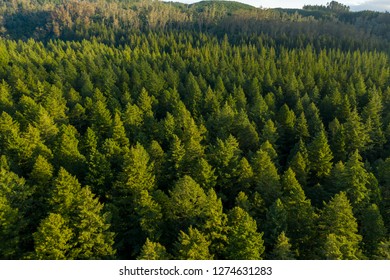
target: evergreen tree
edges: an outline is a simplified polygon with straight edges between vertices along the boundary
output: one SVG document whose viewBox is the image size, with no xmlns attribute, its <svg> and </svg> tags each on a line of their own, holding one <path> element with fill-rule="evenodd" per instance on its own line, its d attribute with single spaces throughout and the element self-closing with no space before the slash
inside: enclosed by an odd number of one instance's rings
<svg viewBox="0 0 390 280">
<path fill-rule="evenodd" d="M 318 132 L 313 140 L 310 144 L 308 150 L 309 154 L 310 166 L 310 170 L 314 177 L 320 179 L 329 175 L 332 168 L 332 163 L 333 155 L 328 144 L 327 138 L 325 132 L 322 130 Z"/>
<path fill-rule="evenodd" d="M 280 195 L 281 190 L 280 183 L 280 178 L 278 174 L 277 170 L 268 153 L 259 149 L 252 160 L 252 165 L 254 174 L 254 178 L 256 186 L 256 191 L 258 191 L 264 199 L 266 205 L 271 205 Z"/>
<path fill-rule="evenodd" d="M 366 150 L 369 143 L 371 143 L 371 140 L 364 125 L 361 120 L 360 116 L 355 108 L 351 113 L 344 125 L 345 131 L 345 142 L 347 143 L 346 150 L 347 154 L 352 153 L 357 150 L 362 151 Z"/>
<path fill-rule="evenodd" d="M 369 182 L 369 175 L 361 161 L 362 159 L 359 153 L 357 149 L 350 157 L 345 166 L 345 174 L 342 182 L 346 185 L 346 191 L 351 203 L 355 207 L 364 204 L 368 201 L 369 197 L 369 191 L 367 187 Z"/>
<path fill-rule="evenodd" d="M 363 247 L 365 251 L 367 256 L 371 257 L 374 253 L 378 251 L 380 242 L 384 241 L 386 236 L 386 230 L 381 214 L 377 205 L 375 204 L 371 204 L 364 210 L 361 219 L 361 226 L 360 231 L 363 238 Z"/>
<path fill-rule="evenodd" d="M 325 205 L 319 220 L 319 230 L 322 242 L 321 248 L 323 250 L 321 254 L 324 258 L 334 258 L 336 257 L 342 259 L 359 259 L 362 257 L 360 247 L 359 248 L 362 237 L 358 233 L 358 225 L 352 211 L 352 207 L 345 193 L 341 192 L 335 195 L 330 202 Z"/>
<path fill-rule="evenodd" d="M 265 243 L 267 247 L 271 246 L 277 242 L 277 239 L 281 233 L 287 231 L 287 213 L 284 205 L 282 201 L 278 198 L 268 209 L 266 216 L 266 221 L 264 229 L 265 229 Z"/>
<path fill-rule="evenodd" d="M 180 230 L 178 241 L 174 244 L 176 255 L 178 259 L 187 260 L 210 260 L 214 258 L 209 251 L 210 241 L 208 241 L 202 233 L 195 228 L 195 230 L 191 226 L 188 230 L 188 234 Z"/>
<path fill-rule="evenodd" d="M 140 255 L 136 258 L 139 260 L 167 260 L 172 258 L 166 251 L 165 247 L 158 243 L 159 242 L 154 242 L 150 241 L 147 237 L 145 244 L 142 247 Z"/>
<path fill-rule="evenodd" d="M 275 246 L 270 254 L 270 259 L 279 260 L 294 260 L 294 254 L 291 250 L 291 245 L 289 242 L 289 238 L 285 236 L 287 235 L 283 232 L 278 236 L 277 242 Z"/>
<path fill-rule="evenodd" d="M 35 246 L 41 246 L 38 251 L 46 252 L 51 250 L 49 248 L 45 249 L 41 247 L 49 245 L 43 241 L 52 237 L 46 236 L 46 232 L 51 232 L 47 227 L 51 224 L 50 219 L 54 219 L 57 225 L 55 230 L 59 233 L 63 229 L 69 228 L 73 233 L 72 238 L 69 242 L 71 246 L 66 253 L 67 258 L 72 259 L 102 259 L 111 258 L 116 254 L 112 247 L 114 243 L 114 234 L 109 231 L 110 225 L 108 221 L 108 213 L 102 213 L 103 205 L 95 198 L 88 187 L 81 187 L 77 179 L 69 174 L 67 171 L 61 168 L 54 183 L 55 188 L 53 189 L 51 197 L 49 201 L 51 206 L 51 213 L 60 215 L 63 220 L 57 216 L 52 216 L 51 218 L 41 225 L 40 233 L 35 237 L 40 240 Z M 68 237 L 63 237 L 62 249 L 66 245 Z"/>
<path fill-rule="evenodd" d="M 346 240 L 343 238 L 338 238 L 335 234 L 331 233 L 327 235 L 323 250 L 324 258 L 328 260 L 342 260 L 343 258 L 342 248 L 341 248 Z"/>
<path fill-rule="evenodd" d="M 263 238 L 262 240 L 263 233 L 257 232 L 257 226 L 255 221 L 251 218 L 249 214 L 239 207 L 236 207 L 229 211 L 228 218 L 228 225 L 227 244 L 225 250 L 225 255 L 227 259 L 253 260 L 257 260 L 262 259 L 262 256 L 265 250 L 264 243 Z"/>
<path fill-rule="evenodd" d="M 69 125 L 62 125 L 55 145 L 54 151 L 54 161 L 56 167 L 62 167 L 71 173 L 75 175 L 81 175 L 84 169 L 85 157 L 79 152 L 78 145 L 79 141 L 77 137 L 77 130 L 73 126 Z"/>
<path fill-rule="evenodd" d="M 294 173 L 290 168 L 283 174 L 282 181 L 282 185 L 283 193 L 282 200 L 287 216 L 286 222 L 287 226 L 286 233 L 291 239 L 294 250 L 298 249 L 300 254 L 299 258 L 313 258 L 312 252 L 312 248 L 314 233 L 314 227 L 317 217 L 311 204 L 310 200 L 306 199 L 305 193 L 295 177 Z"/>
<path fill-rule="evenodd" d="M 65 260 L 71 258 L 70 253 L 72 249 L 72 241 L 73 233 L 71 229 L 67 226 L 67 223 L 64 219 L 60 214 L 56 214 L 50 213 L 48 217 L 41 222 L 37 232 L 34 233 L 35 253 L 34 258 L 42 260 Z"/>
</svg>

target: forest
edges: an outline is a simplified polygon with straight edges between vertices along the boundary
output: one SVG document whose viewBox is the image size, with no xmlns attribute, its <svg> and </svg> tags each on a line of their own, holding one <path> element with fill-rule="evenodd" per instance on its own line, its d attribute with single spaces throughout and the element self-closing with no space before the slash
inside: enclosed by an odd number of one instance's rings
<svg viewBox="0 0 390 280">
<path fill-rule="evenodd" d="M 305 6 L 300 10 L 255 8 L 241 3 L 224 1 L 205 1 L 189 5 L 180 3 L 142 0 L 4 0 L 0 2 L 0 259 L 99 259 L 176 259 L 195 260 L 222 259 L 259 260 L 330 259 L 335 260 L 390 259 L 390 14 L 369 11 L 351 12 L 348 7 L 333 1 L 326 6 Z"/>
</svg>

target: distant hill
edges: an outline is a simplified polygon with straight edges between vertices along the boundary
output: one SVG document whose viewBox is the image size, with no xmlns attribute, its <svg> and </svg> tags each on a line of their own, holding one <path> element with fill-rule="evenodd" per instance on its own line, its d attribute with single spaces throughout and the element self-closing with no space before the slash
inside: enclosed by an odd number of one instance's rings
<svg viewBox="0 0 390 280">
<path fill-rule="evenodd" d="M 214 0 L 212 1 L 202 1 L 192 4 L 188 5 L 191 7 L 195 7 L 197 11 L 201 12 L 202 11 L 207 7 L 213 6 L 217 8 L 223 8 L 229 13 L 234 12 L 240 10 L 251 10 L 258 9 L 250 5 L 238 2 L 232 1 L 224 1 Z"/>
</svg>

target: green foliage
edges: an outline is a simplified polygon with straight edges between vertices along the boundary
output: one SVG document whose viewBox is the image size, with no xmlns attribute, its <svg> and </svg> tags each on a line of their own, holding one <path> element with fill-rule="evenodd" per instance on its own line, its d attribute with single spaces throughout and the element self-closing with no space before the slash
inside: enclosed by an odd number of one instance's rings
<svg viewBox="0 0 390 280">
<path fill-rule="evenodd" d="M 136 258 L 139 260 L 164 260 L 171 259 L 171 257 L 166 251 L 165 247 L 160 244 L 157 242 L 153 242 L 148 239 L 147 238 L 145 243 L 142 247 L 140 255 Z"/>
<path fill-rule="evenodd" d="M 41 259 L 135 259 L 202 258 L 206 259 L 315 258 L 333 259 L 388 258 L 388 233 L 390 229 L 390 119 L 389 14 L 367 11 L 350 13 L 346 6 L 333 1 L 326 6 L 307 6 L 303 9 L 262 9 L 226 1 L 206 1 L 189 5 L 151 1 L 112 0 L 108 1 L 25 1 L 10 1 L 0 6 L 0 259 L 36 258 Z"/>
<path fill-rule="evenodd" d="M 322 129 L 315 137 L 308 148 L 309 154 L 310 165 L 310 169 L 313 175 L 317 178 L 321 178 L 325 177 L 329 175 L 332 168 L 332 163 L 333 155 L 331 150 L 328 144 L 327 138 L 325 133 Z"/>
<path fill-rule="evenodd" d="M 358 225 L 352 211 L 351 205 L 345 193 L 343 192 L 335 195 L 330 202 L 325 205 L 320 217 L 319 226 L 319 230 L 321 237 L 320 241 L 324 242 L 321 246 L 322 250 L 321 254 L 324 258 L 337 259 L 358 259 L 362 257 L 361 253 L 360 244 L 362 237 L 358 233 Z"/>
<path fill-rule="evenodd" d="M 252 165 L 254 174 L 254 179 L 256 183 L 256 189 L 261 195 L 265 199 L 266 205 L 270 205 L 274 200 L 280 196 L 281 190 L 278 172 L 268 152 L 260 150 L 254 156 Z"/>
<path fill-rule="evenodd" d="M 294 255 L 292 251 L 291 250 L 291 245 L 289 242 L 289 238 L 285 236 L 287 235 L 283 232 L 278 236 L 277 242 L 274 248 L 270 254 L 270 259 L 279 260 L 295 260 Z"/>
<path fill-rule="evenodd" d="M 60 214 L 55 214 L 51 213 L 48 217 L 42 221 L 39 227 L 37 232 L 34 233 L 35 249 L 35 258 L 42 260 L 63 260 L 71 258 L 69 253 L 72 248 L 71 240 L 73 236 L 73 233 L 71 229 L 67 227 L 66 222 Z"/>
<path fill-rule="evenodd" d="M 65 255 L 67 259 L 102 259 L 112 258 L 116 252 L 112 248 L 114 241 L 114 234 L 109 231 L 110 225 L 108 221 L 108 213 L 103 212 L 103 205 L 95 198 L 88 187 L 81 187 L 77 179 L 69 174 L 66 170 L 60 169 L 59 173 L 54 183 L 55 188 L 50 199 L 51 210 L 54 215 L 50 215 L 41 225 L 36 236 L 36 253 L 43 258 L 61 258 Z M 63 234 L 57 250 L 51 251 L 53 248 L 46 241 L 55 238 L 50 235 L 51 231 L 55 235 L 59 235 Z"/>
<path fill-rule="evenodd" d="M 287 216 L 286 222 L 287 226 L 286 233 L 291 239 L 295 250 L 298 249 L 300 254 L 299 257 L 304 259 L 313 258 L 311 244 L 313 244 L 313 240 L 317 216 L 311 204 L 310 200 L 307 199 L 302 188 L 295 177 L 295 173 L 289 168 L 283 175 L 282 180 L 282 185 L 283 193 L 282 200 Z"/>
<path fill-rule="evenodd" d="M 209 252 L 209 247 L 210 243 L 201 232 L 191 227 L 188 230 L 188 234 L 182 231 L 180 232 L 178 240 L 174 245 L 176 253 L 177 258 L 183 260 L 210 260 L 214 258 Z"/>
<path fill-rule="evenodd" d="M 228 259 L 235 259 L 246 260 L 261 259 L 265 249 L 263 238 L 262 240 L 263 233 L 257 232 L 257 227 L 256 223 L 250 215 L 244 210 L 239 207 L 236 207 L 229 211 L 228 218 L 228 225 L 227 244 L 225 250 L 225 257 Z"/>
</svg>

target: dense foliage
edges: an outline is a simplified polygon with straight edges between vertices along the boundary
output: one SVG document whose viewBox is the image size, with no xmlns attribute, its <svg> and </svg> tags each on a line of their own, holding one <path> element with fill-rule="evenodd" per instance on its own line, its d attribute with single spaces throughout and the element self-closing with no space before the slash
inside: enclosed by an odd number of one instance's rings
<svg viewBox="0 0 390 280">
<path fill-rule="evenodd" d="M 389 14 L 359 13 L 313 7 L 297 12 L 256 9 L 236 3 L 206 2 L 190 6 L 182 4 L 123 0 L 99 1 L 10 0 L 0 3 L 0 153 L 0 259 L 347 259 L 388 259 L 390 254 L 390 99 L 389 28 Z M 358 26 L 367 14 L 372 28 Z"/>
</svg>

